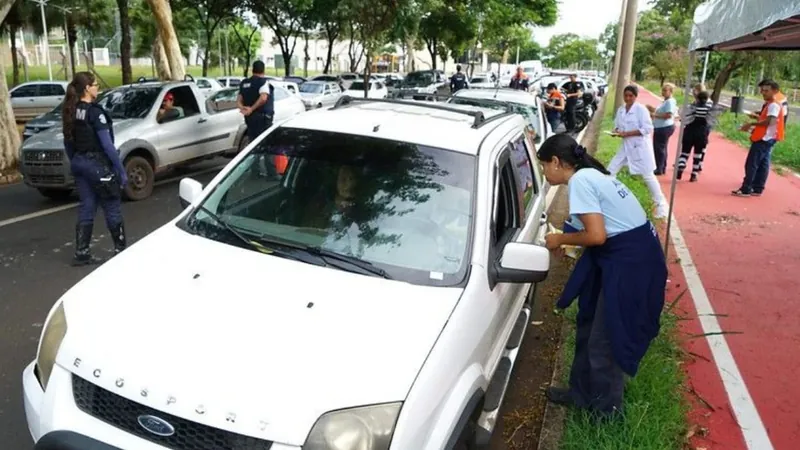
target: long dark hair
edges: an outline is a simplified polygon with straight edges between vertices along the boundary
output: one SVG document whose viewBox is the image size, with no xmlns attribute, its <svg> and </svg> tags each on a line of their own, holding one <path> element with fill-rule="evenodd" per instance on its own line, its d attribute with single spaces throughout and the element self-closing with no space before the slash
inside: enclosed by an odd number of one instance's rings
<svg viewBox="0 0 800 450">
<path fill-rule="evenodd" d="M 96 77 L 90 72 L 77 72 L 72 81 L 68 84 L 62 108 L 62 130 L 66 141 L 74 141 L 74 135 L 73 137 L 75 114 L 77 105 L 87 88 L 95 83 Z"/>
<path fill-rule="evenodd" d="M 576 171 L 585 168 L 593 168 L 607 175 L 611 174 L 603 164 L 588 153 L 587 149 L 582 146 L 572 137 L 566 134 L 556 134 L 545 141 L 540 147 L 537 153 L 537 157 L 540 161 L 547 162 L 551 162 L 555 156 L 568 166 L 573 167 Z"/>
</svg>

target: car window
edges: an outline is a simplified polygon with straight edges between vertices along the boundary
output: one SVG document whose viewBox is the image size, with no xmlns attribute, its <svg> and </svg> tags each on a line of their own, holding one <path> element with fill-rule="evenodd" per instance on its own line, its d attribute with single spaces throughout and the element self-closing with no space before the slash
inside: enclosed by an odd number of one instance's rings
<svg viewBox="0 0 800 450">
<path fill-rule="evenodd" d="M 12 98 L 30 97 L 34 97 L 38 95 L 39 89 L 39 85 L 25 85 L 19 87 L 12 92 L 11 95 Z"/>
<path fill-rule="evenodd" d="M 208 80 L 202 79 L 198 79 L 197 81 L 196 79 L 197 86 L 202 89 L 204 89 L 211 88 L 211 84 Z"/>
<path fill-rule="evenodd" d="M 366 261 L 385 270 L 391 278 L 415 284 L 440 286 L 461 284 L 469 265 L 469 246 L 472 223 L 472 201 L 474 194 L 475 156 L 414 144 L 335 132 L 279 127 L 268 135 L 230 171 L 202 205 L 252 239 L 264 238 L 279 239 L 295 247 L 311 246 Z M 234 245 L 235 241 L 204 212 L 198 210 L 185 223 L 193 232 Z M 274 163 L 276 156 L 285 157 L 281 171 Z"/>
<path fill-rule="evenodd" d="M 199 114 L 200 112 L 195 94 L 189 86 L 179 86 L 169 90 L 169 92 L 173 94 L 174 98 L 174 106 L 182 108 L 184 113 L 184 117 L 188 117 L 194 115 Z"/>
<path fill-rule="evenodd" d="M 530 205 L 533 203 L 534 197 L 538 189 L 535 182 L 532 164 L 528 150 L 524 144 L 525 136 L 521 135 L 509 144 L 509 149 L 511 153 L 511 160 L 514 164 L 514 168 L 517 175 L 517 180 L 518 194 L 522 200 L 522 210 L 527 211 Z"/>
<path fill-rule="evenodd" d="M 239 91 L 236 89 L 223 89 L 211 95 L 209 100 L 215 102 L 225 102 L 236 101 L 238 96 Z"/>
<path fill-rule="evenodd" d="M 344 74 L 340 77 L 344 80 L 354 80 L 358 77 L 354 74 Z"/>
<path fill-rule="evenodd" d="M 288 91 L 287 90 L 277 86 L 274 86 L 274 99 L 277 101 L 283 100 L 289 97 L 290 95 Z"/>
<path fill-rule="evenodd" d="M 379 82 L 375 83 L 375 89 L 379 90 L 384 89 L 385 86 L 384 85 L 382 82 Z"/>
<path fill-rule="evenodd" d="M 61 96 L 65 95 L 65 91 L 63 86 L 58 84 L 40 84 L 39 96 Z"/>
<path fill-rule="evenodd" d="M 349 90 L 359 91 L 363 91 L 365 88 L 365 83 L 362 81 L 355 81 L 350 85 Z M 370 83 L 370 89 L 372 89 L 372 83 Z"/>
<path fill-rule="evenodd" d="M 305 83 L 299 87 L 300 93 L 309 93 L 318 94 L 323 92 L 323 84 L 319 83 Z"/>
<path fill-rule="evenodd" d="M 330 85 L 326 85 L 324 89 L 324 93 L 326 94 L 330 94 L 331 92 L 331 87 Z"/>
<path fill-rule="evenodd" d="M 496 174 L 495 187 L 495 195 L 493 208 L 492 225 L 492 241 L 495 247 L 501 247 L 511 241 L 516 231 L 520 227 L 520 223 L 521 212 L 519 207 L 518 194 L 514 179 L 514 170 L 512 166 L 513 159 L 509 159 L 502 166 Z"/>
<path fill-rule="evenodd" d="M 472 78 L 470 81 L 470 83 L 483 83 L 487 82 L 487 78 L 477 77 L 476 78 Z"/>
<path fill-rule="evenodd" d="M 334 85 L 331 86 L 331 92 L 335 94 L 340 93 L 342 92 L 339 86 L 334 84 Z"/>
<path fill-rule="evenodd" d="M 131 87 L 122 87 L 102 93 L 98 98 L 97 103 L 101 105 L 114 118 L 143 118 L 150 112 L 161 90 L 160 87 L 135 88 Z"/>
</svg>

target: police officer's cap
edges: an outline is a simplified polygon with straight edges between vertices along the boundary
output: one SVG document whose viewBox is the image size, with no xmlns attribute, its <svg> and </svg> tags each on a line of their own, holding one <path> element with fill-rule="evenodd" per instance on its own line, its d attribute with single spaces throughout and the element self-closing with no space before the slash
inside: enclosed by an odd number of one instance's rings
<svg viewBox="0 0 800 450">
<path fill-rule="evenodd" d="M 253 63 L 252 68 L 252 72 L 255 74 L 263 74 L 265 71 L 265 65 L 263 61 L 258 60 Z"/>
</svg>

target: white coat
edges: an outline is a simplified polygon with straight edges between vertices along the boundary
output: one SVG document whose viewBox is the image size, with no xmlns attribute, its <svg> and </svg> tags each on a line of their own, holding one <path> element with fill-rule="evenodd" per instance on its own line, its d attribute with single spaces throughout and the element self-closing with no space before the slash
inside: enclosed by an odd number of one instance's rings
<svg viewBox="0 0 800 450">
<path fill-rule="evenodd" d="M 615 118 L 615 128 L 621 131 L 630 131 L 639 130 L 642 135 L 623 138 L 621 147 L 609 164 L 609 170 L 614 174 L 626 164 L 630 173 L 636 175 L 653 174 L 656 168 L 656 162 L 652 143 L 653 125 L 648 108 L 636 101 L 628 111 L 624 105 L 618 109 Z"/>
</svg>

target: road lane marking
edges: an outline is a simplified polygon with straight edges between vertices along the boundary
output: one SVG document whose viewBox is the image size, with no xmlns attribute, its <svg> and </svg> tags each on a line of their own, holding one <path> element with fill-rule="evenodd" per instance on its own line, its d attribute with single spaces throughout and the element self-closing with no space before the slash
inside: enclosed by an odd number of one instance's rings
<svg viewBox="0 0 800 450">
<path fill-rule="evenodd" d="M 0 221 L 0 228 L 44 216 L 71 209 L 76 207 L 80 204 L 77 202 L 71 203 L 27 214 L 7 219 Z M 186 177 L 202 175 L 209 172 L 218 171 L 225 167 L 227 163 L 221 165 L 208 168 L 199 171 L 188 173 L 184 175 L 174 177 L 158 181 L 154 183 L 154 187 L 178 181 Z"/>
<path fill-rule="evenodd" d="M 752 398 L 748 390 L 725 338 L 723 334 L 709 335 L 709 333 L 720 333 L 722 330 L 685 241 L 673 213 L 671 231 L 672 242 L 674 246 L 696 309 L 700 323 L 728 397 L 732 408 L 748 449 L 753 450 L 774 450 L 772 444 Z"/>
</svg>

